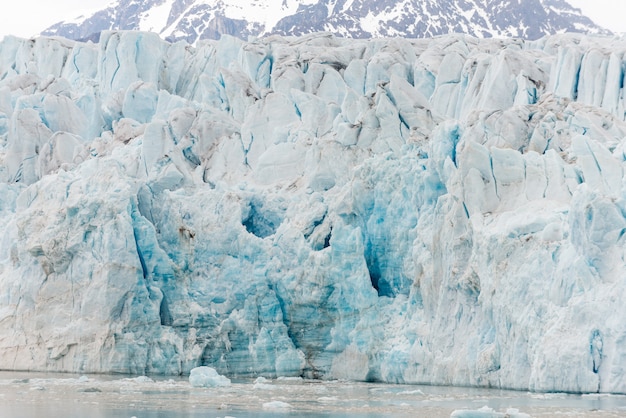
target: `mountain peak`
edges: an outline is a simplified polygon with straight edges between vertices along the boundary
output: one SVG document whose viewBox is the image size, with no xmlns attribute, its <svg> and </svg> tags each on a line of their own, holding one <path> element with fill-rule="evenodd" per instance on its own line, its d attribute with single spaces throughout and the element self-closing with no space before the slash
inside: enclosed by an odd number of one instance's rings
<svg viewBox="0 0 626 418">
<path fill-rule="evenodd" d="M 116 0 L 107 7 L 89 16 L 57 23 L 44 31 L 43 35 L 62 36 L 73 39 L 90 39 L 105 30 L 137 30 L 152 31 L 171 41 L 185 40 L 190 43 L 203 39 L 218 39 L 223 33 L 243 38 L 273 34 L 288 35 L 302 35 L 314 32 L 327 31 L 339 36 L 356 38 L 389 37 L 423 38 L 451 33 L 463 33 L 482 38 L 503 36 L 536 39 L 548 34 L 567 32 L 579 32 L 596 34 L 609 33 L 564 0 L 294 0 L 267 1 L 261 0 Z"/>
</svg>

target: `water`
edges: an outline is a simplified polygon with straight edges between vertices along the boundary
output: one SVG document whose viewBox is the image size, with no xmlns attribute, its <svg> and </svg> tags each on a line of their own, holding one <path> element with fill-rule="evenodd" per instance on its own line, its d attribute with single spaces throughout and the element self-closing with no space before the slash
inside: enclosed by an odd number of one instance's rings
<svg viewBox="0 0 626 418">
<path fill-rule="evenodd" d="M 239 418 L 288 416 L 333 418 L 338 417 L 449 417 L 454 410 L 477 410 L 486 406 L 504 414 L 510 407 L 534 417 L 626 417 L 626 395 L 575 395 L 558 393 L 544 394 L 499 390 L 327 381 L 311 381 L 299 379 L 278 379 L 263 381 L 235 381 L 230 388 L 192 388 L 185 378 L 129 378 L 118 376 L 90 376 L 0 372 L 0 418 L 32 418 L 37 417 L 60 418 L 132 418 L 231 417 Z"/>
</svg>

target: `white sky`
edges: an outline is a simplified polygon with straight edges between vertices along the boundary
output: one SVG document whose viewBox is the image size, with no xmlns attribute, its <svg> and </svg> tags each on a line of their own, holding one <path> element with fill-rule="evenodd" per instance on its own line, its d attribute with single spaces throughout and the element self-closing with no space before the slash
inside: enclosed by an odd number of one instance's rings
<svg viewBox="0 0 626 418">
<path fill-rule="evenodd" d="M 0 38 L 7 34 L 11 34 L 22 37 L 30 37 L 36 35 L 53 24 L 63 20 L 69 20 L 79 16 L 86 12 L 99 10 L 104 8 L 113 1 L 111 0 L 0 0 L 2 12 L 0 12 Z"/>
<path fill-rule="evenodd" d="M 0 38 L 7 34 L 12 34 L 23 37 L 30 37 L 36 35 L 44 29 L 58 21 L 72 19 L 90 10 L 99 10 L 110 4 L 113 0 L 0 0 L 5 4 L 0 15 Z M 573 5 L 580 8 L 597 23 L 616 32 L 626 32 L 626 0 L 567 0 Z M 269 1 L 280 1 L 278 0 L 265 0 Z"/>
<path fill-rule="evenodd" d="M 626 32 L 626 0 L 567 0 L 572 6 L 579 8 L 596 23 L 615 32 Z"/>
</svg>

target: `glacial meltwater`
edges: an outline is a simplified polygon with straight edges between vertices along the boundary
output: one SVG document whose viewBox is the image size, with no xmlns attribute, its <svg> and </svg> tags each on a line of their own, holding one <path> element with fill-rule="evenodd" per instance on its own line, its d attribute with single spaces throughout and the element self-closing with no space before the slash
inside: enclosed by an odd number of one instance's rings
<svg viewBox="0 0 626 418">
<path fill-rule="evenodd" d="M 185 377 L 129 377 L 117 375 L 91 375 L 87 376 L 32 373 L 0 372 L 0 416 L 4 418 L 32 418 L 37 417 L 60 418 L 128 418 L 235 417 L 239 418 L 287 416 L 310 417 L 477 417 L 485 418 L 506 417 L 609 417 L 626 416 L 626 396 L 601 394 L 532 393 L 528 392 L 435 386 L 397 385 L 340 381 L 319 381 L 294 378 L 235 380 L 230 387 L 193 388 Z"/>
</svg>

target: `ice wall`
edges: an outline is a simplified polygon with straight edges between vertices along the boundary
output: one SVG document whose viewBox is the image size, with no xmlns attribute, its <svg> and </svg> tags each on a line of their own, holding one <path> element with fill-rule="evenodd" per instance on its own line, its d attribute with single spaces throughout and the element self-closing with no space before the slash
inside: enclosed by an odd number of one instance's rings
<svg viewBox="0 0 626 418">
<path fill-rule="evenodd" d="M 534 42 L 449 36 L 425 40 L 342 40 L 323 33 L 299 38 L 273 37 L 245 42 L 229 37 L 191 47 L 183 43 L 170 44 L 149 33 L 107 32 L 96 45 L 54 38 L 20 39 L 7 36 L 0 44 L 0 287 L 0 364 L 2 369 L 177 374 L 204 364 L 230 376 L 269 375 L 500 387 L 553 391 L 626 393 L 626 305 L 624 139 L 626 131 L 623 80 L 626 40 L 561 34 Z"/>
</svg>

